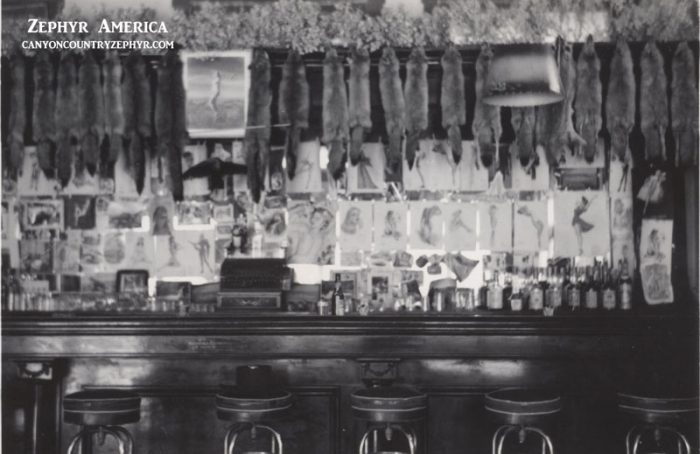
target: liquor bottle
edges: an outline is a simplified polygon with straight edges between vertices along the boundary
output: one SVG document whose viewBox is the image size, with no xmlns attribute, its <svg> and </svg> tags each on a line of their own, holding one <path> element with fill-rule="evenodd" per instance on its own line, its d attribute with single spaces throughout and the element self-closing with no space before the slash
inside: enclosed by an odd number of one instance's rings
<svg viewBox="0 0 700 454">
<path fill-rule="evenodd" d="M 523 303 L 523 307 L 527 307 L 529 303 L 530 292 L 531 284 L 531 275 L 532 271 L 530 267 L 529 269 L 524 270 L 522 275 L 521 286 L 520 285 Z"/>
<path fill-rule="evenodd" d="M 514 277 L 512 285 L 511 293 L 509 297 L 509 304 L 510 310 L 517 312 L 523 310 L 523 295 L 521 290 L 522 286 L 522 282 L 517 273 L 517 269 Z"/>
<path fill-rule="evenodd" d="M 593 271 L 591 273 L 591 267 L 586 267 L 585 304 L 585 308 L 593 310 L 598 308 L 598 301 L 599 289 L 598 283 L 599 277 L 598 268 L 597 264 L 593 267 Z"/>
<path fill-rule="evenodd" d="M 553 279 L 551 286 L 554 288 L 551 293 L 552 299 L 551 306 L 555 308 L 559 308 L 562 306 L 563 294 L 563 280 L 562 271 L 561 267 L 557 267 Z"/>
<path fill-rule="evenodd" d="M 616 291 L 613 280 L 611 267 L 607 265 L 607 262 L 604 262 L 603 269 L 604 277 L 602 291 L 602 305 L 604 309 L 609 310 L 614 310 L 616 307 Z"/>
<path fill-rule="evenodd" d="M 9 273 L 7 268 L 3 268 L 2 272 L 1 283 L 2 286 L 0 291 L 1 305 L 1 309 L 3 312 L 8 310 L 8 298 L 9 300 L 8 293 L 9 287 L 8 283 L 9 279 Z"/>
<path fill-rule="evenodd" d="M 499 280 L 499 275 L 498 271 L 494 271 L 494 277 L 488 287 L 487 308 L 490 310 L 503 310 L 503 288 Z"/>
<path fill-rule="evenodd" d="M 620 275 L 618 286 L 618 293 L 620 309 L 625 310 L 630 310 L 632 307 L 632 280 L 629 271 L 628 263 L 626 259 L 619 261 Z"/>
<path fill-rule="evenodd" d="M 483 281 L 482 285 L 479 289 L 478 296 L 478 307 L 486 308 L 488 304 L 488 290 L 490 279 L 490 272 L 487 270 L 483 270 Z"/>
<path fill-rule="evenodd" d="M 251 241 L 251 254 L 253 258 L 258 258 L 263 256 L 263 228 L 262 223 L 256 220 L 254 224 L 252 240 Z"/>
<path fill-rule="evenodd" d="M 336 316 L 345 316 L 345 300 L 342 288 L 341 278 L 340 274 L 336 274 L 335 279 L 335 286 L 332 297 L 332 307 L 335 312 Z"/>
<path fill-rule="evenodd" d="M 571 311 L 580 309 L 581 303 L 581 273 L 580 269 L 574 268 L 570 268 L 571 276 L 569 279 L 569 283 L 567 287 L 566 295 L 567 301 L 567 305 Z"/>
<path fill-rule="evenodd" d="M 510 299 L 513 292 L 513 274 L 507 271 L 504 277 L 504 281 L 502 293 L 503 301 L 502 307 L 506 309 L 510 309 Z"/>
<path fill-rule="evenodd" d="M 541 311 L 544 306 L 544 291 L 546 283 L 544 281 L 544 270 L 537 268 L 538 276 L 538 281 L 536 282 L 533 276 L 533 283 L 530 289 L 529 309 L 535 311 Z"/>
</svg>

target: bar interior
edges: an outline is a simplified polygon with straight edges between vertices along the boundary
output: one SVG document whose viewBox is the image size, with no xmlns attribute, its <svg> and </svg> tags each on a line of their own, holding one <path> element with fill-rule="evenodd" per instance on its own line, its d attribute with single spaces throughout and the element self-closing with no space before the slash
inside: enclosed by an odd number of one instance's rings
<svg viewBox="0 0 700 454">
<path fill-rule="evenodd" d="M 7 453 L 192 453 L 199 452 L 323 454 L 587 453 L 698 453 L 698 6 L 696 1 L 414 0 L 155 1 L 150 7 L 111 3 L 100 9 L 76 0 L 2 1 L 2 444 Z"/>
</svg>

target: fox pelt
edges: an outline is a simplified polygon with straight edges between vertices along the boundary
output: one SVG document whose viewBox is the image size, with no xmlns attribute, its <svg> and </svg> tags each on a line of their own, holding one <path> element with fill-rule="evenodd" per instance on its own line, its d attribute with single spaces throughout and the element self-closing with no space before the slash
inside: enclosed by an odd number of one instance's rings
<svg viewBox="0 0 700 454">
<path fill-rule="evenodd" d="M 635 121 L 635 98 L 636 84 L 634 76 L 632 56 L 628 44 L 623 40 L 618 38 L 610 65 L 610 75 L 608 81 L 606 105 L 606 128 L 610 134 L 611 158 L 619 160 L 624 163 L 628 163 L 631 158 L 631 152 L 629 148 L 629 136 Z"/>
<path fill-rule="evenodd" d="M 678 45 L 674 54 L 672 64 L 671 124 L 674 140 L 675 154 L 675 164 L 686 166 L 698 164 L 698 100 L 695 73 L 695 64 L 692 52 L 685 41 Z"/>
<path fill-rule="evenodd" d="M 499 152 L 499 144 L 502 131 L 500 116 L 500 107 L 488 105 L 483 102 L 484 93 L 486 89 L 485 84 L 488 77 L 488 73 L 493 55 L 491 47 L 488 44 L 483 46 L 475 64 L 476 68 L 475 99 L 474 115 L 472 125 L 472 131 L 474 136 L 476 151 L 475 155 L 476 163 L 476 167 L 479 168 L 479 159 L 487 167 L 491 166 L 495 161 L 498 166 Z M 495 145 L 495 154 L 492 150 L 492 145 Z"/>
<path fill-rule="evenodd" d="M 11 168 L 15 173 L 21 170 L 24 153 L 24 137 L 26 126 L 26 93 L 25 89 L 26 67 L 24 55 L 19 51 L 12 55 L 10 63 L 11 69 L 11 81 L 10 112 L 8 122 L 8 132 L 7 140 L 9 151 L 9 163 Z"/>
<path fill-rule="evenodd" d="M 67 52 L 61 55 L 58 68 L 55 110 L 54 114 L 56 133 L 56 160 L 57 178 L 64 188 L 71 179 L 75 155 L 75 146 L 78 136 L 78 100 L 77 73 L 74 54 Z M 80 167 L 80 162 L 75 164 Z"/>
<path fill-rule="evenodd" d="M 122 69 L 121 62 L 118 55 L 114 52 L 109 52 L 106 56 L 104 64 L 104 87 L 105 111 L 106 115 L 105 132 L 109 139 L 109 147 L 105 162 L 110 166 L 116 161 L 123 148 L 123 141 L 125 126 L 125 120 L 123 104 L 122 87 Z"/>
<path fill-rule="evenodd" d="M 146 157 L 148 153 L 153 124 L 152 118 L 151 90 L 145 63 L 139 51 L 134 51 L 125 58 L 123 68 L 124 76 L 122 88 L 122 101 L 124 112 L 124 137 L 128 143 L 127 164 L 138 193 L 142 192 L 145 183 Z"/>
<path fill-rule="evenodd" d="M 534 107 L 525 107 L 521 108 L 511 108 L 511 122 L 515 135 L 515 139 L 510 146 L 510 153 L 513 158 L 517 157 L 523 167 L 530 168 L 532 161 L 537 159 L 537 154 L 535 150 L 535 122 L 536 116 Z"/>
<path fill-rule="evenodd" d="M 105 132 L 105 117 L 104 102 L 107 101 L 110 108 L 110 97 L 107 92 L 103 100 L 101 80 L 102 69 L 91 52 L 87 51 L 84 56 L 78 72 L 79 82 L 79 107 L 80 117 L 79 121 L 80 153 L 83 162 L 91 174 L 96 171 L 100 156 L 100 148 Z M 109 65 L 107 63 L 107 74 L 105 74 L 105 82 L 112 83 Z M 109 90 L 105 83 L 105 92 Z"/>
<path fill-rule="evenodd" d="M 33 138 L 36 144 L 38 164 L 48 178 L 52 178 L 55 174 L 54 161 L 53 157 L 55 132 L 54 121 L 55 96 L 54 83 L 55 79 L 54 70 L 48 51 L 39 51 L 34 62 L 34 89 L 32 129 L 33 129 Z"/>
<path fill-rule="evenodd" d="M 645 143 L 645 156 L 648 161 L 665 161 L 667 157 L 665 146 L 665 134 L 668 124 L 667 78 L 665 74 L 663 58 L 655 42 L 651 41 L 645 44 L 640 59 L 641 76 L 640 81 L 640 124 Z"/>
<path fill-rule="evenodd" d="M 181 201 L 184 196 L 184 189 L 182 175 L 182 157 L 184 153 L 188 138 L 187 129 L 186 104 L 186 93 L 184 83 L 183 64 L 176 50 L 169 50 L 166 54 L 166 58 L 170 58 L 172 62 L 171 66 L 173 67 L 172 80 L 173 108 L 173 146 L 170 150 L 169 166 L 171 178 L 171 190 L 173 197 L 176 201 Z"/>
<path fill-rule="evenodd" d="M 574 107 L 576 120 L 576 129 L 586 143 L 578 147 L 583 153 L 584 158 L 590 163 L 594 160 L 599 148 L 598 135 L 602 127 L 602 85 L 600 79 L 600 61 L 596 53 L 593 38 L 590 34 L 586 40 L 577 61 L 576 69 L 577 75 L 576 94 Z"/>
<path fill-rule="evenodd" d="M 323 121 L 323 142 L 329 146 L 329 155 L 328 170 L 334 179 L 339 179 L 343 174 L 347 157 L 345 147 L 349 136 L 348 123 L 347 91 L 344 76 L 344 68 L 343 61 L 337 54 L 336 50 L 331 48 L 327 51 L 323 64 L 323 107 L 322 111 Z"/>
<path fill-rule="evenodd" d="M 401 85 L 401 81 L 399 71 L 399 62 L 392 47 L 384 47 L 379 63 L 379 71 L 380 93 L 381 100 L 384 113 L 386 130 L 388 135 L 389 145 L 387 149 L 387 167 L 391 173 L 397 173 L 401 162 L 401 143 L 403 134 L 405 127 L 405 103 Z"/>
<path fill-rule="evenodd" d="M 279 91 L 278 113 L 280 123 L 289 123 L 285 146 L 286 166 L 288 174 L 291 179 L 295 177 L 299 144 L 302 130 L 308 128 L 309 114 L 309 87 L 306 77 L 306 69 L 301 55 L 296 51 L 291 51 L 288 56 L 283 68 Z"/>
<path fill-rule="evenodd" d="M 428 93 L 427 70 L 428 67 L 427 58 L 422 47 L 417 47 L 412 50 L 406 64 L 406 81 L 404 89 L 404 96 L 406 107 L 406 140 L 405 149 L 407 162 L 409 170 L 412 169 L 419 147 L 419 139 L 428 127 Z"/>
<path fill-rule="evenodd" d="M 365 132 L 372 128 L 370 97 L 370 83 L 369 79 L 370 63 L 369 52 L 363 48 L 361 49 L 353 49 L 349 60 L 350 72 L 348 87 L 349 92 L 348 107 L 348 124 L 350 131 L 350 145 L 349 149 L 350 161 L 352 165 L 356 165 L 360 161 Z"/>
<path fill-rule="evenodd" d="M 247 172 L 247 184 L 255 204 L 260 201 L 261 193 L 265 186 L 265 175 L 269 163 L 271 126 L 271 113 L 270 109 L 272 97 L 270 86 L 271 75 L 270 70 L 270 64 L 268 54 L 263 50 L 259 49 L 254 51 L 253 60 L 250 68 L 251 74 L 251 84 L 249 90 L 249 95 L 247 121 L 247 128 L 245 134 L 245 145 Z"/>
<path fill-rule="evenodd" d="M 461 55 L 457 49 L 453 47 L 449 47 L 442 56 L 441 63 L 443 71 L 441 90 L 442 126 L 447 130 L 448 136 L 448 140 L 450 144 L 455 164 L 459 164 L 462 156 L 462 139 L 460 127 L 466 123 L 466 107 L 464 81 L 464 77 L 462 67 L 462 59 Z"/>
</svg>

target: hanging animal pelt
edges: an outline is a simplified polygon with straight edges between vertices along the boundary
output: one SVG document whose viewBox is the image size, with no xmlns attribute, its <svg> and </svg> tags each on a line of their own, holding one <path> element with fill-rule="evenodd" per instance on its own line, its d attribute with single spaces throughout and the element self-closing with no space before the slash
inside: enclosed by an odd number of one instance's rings
<svg viewBox="0 0 700 454">
<path fill-rule="evenodd" d="M 474 137 L 477 152 L 475 157 L 476 161 L 476 167 L 479 168 L 479 158 L 486 167 L 491 166 L 494 161 L 497 163 L 499 158 L 499 143 L 502 132 L 500 117 L 500 107 L 488 105 L 482 102 L 485 90 L 485 83 L 488 78 L 488 73 L 493 55 L 493 51 L 489 45 L 484 45 L 481 50 L 476 62 L 475 103 L 472 130 Z M 495 145 L 495 153 L 493 150 L 493 145 Z"/>
<path fill-rule="evenodd" d="M 640 121 L 641 131 L 645 140 L 645 156 L 648 161 L 665 161 L 667 157 L 665 146 L 665 134 L 668 124 L 667 79 L 665 74 L 663 58 L 655 42 L 651 41 L 644 46 L 640 59 L 641 76 L 640 83 Z"/>
<path fill-rule="evenodd" d="M 393 173 L 397 173 L 401 160 L 401 142 L 405 126 L 405 103 L 401 85 L 401 81 L 399 71 L 399 62 L 393 49 L 389 47 L 385 47 L 379 62 L 379 75 L 381 100 L 385 118 L 385 125 L 388 136 L 389 144 L 387 156 L 387 168 Z"/>
<path fill-rule="evenodd" d="M 577 148 L 583 149 L 583 155 L 587 162 L 593 162 L 598 151 L 599 145 L 599 139 L 598 135 L 602 127 L 602 85 L 600 79 L 600 61 L 596 53 L 593 38 L 590 34 L 586 40 L 577 61 L 576 70 L 577 74 L 576 95 L 574 107 L 576 120 L 576 128 L 585 142 Z"/>
<path fill-rule="evenodd" d="M 289 177 L 293 179 L 296 171 L 298 149 L 302 129 L 308 128 L 309 108 L 309 90 L 304 63 L 299 53 L 291 50 L 284 65 L 279 90 L 279 101 L 278 110 L 280 123 L 289 123 L 285 147 L 286 166 Z"/>
<path fill-rule="evenodd" d="M 146 158 L 152 132 L 152 119 L 151 90 L 145 63 L 139 51 L 134 51 L 124 60 L 124 78 L 122 88 L 122 96 L 124 111 L 124 136 L 128 141 L 127 164 L 138 193 L 142 192 L 145 181 Z"/>
<path fill-rule="evenodd" d="M 108 92 L 107 83 L 113 83 L 110 73 L 109 56 L 107 62 L 107 73 L 105 78 L 105 102 L 103 99 L 101 80 L 101 68 L 91 52 L 87 51 L 84 56 L 78 72 L 79 82 L 79 110 L 80 114 L 79 125 L 79 133 L 81 161 L 85 164 L 91 174 L 96 170 L 100 155 L 100 148 L 105 132 L 104 102 L 111 108 L 111 98 Z"/>
<path fill-rule="evenodd" d="M 123 142 L 125 126 L 125 121 L 122 90 L 122 66 L 118 55 L 114 52 L 109 52 L 106 57 L 104 65 L 104 81 L 105 119 L 105 132 L 109 139 L 109 147 L 106 159 L 106 163 L 109 167 L 115 163 L 123 148 Z"/>
<path fill-rule="evenodd" d="M 625 41 L 618 39 L 610 65 L 610 74 L 608 82 L 606 105 L 606 126 L 611 138 L 611 157 L 619 160 L 624 163 L 628 163 L 631 158 L 631 152 L 629 148 L 629 136 L 635 121 L 635 96 L 636 84 L 633 69 L 633 62 L 629 47 Z"/>
<path fill-rule="evenodd" d="M 69 183 L 72 173 L 75 155 L 75 145 L 78 135 L 77 127 L 78 113 L 77 76 L 74 54 L 67 52 L 61 55 L 58 69 L 55 111 L 56 143 L 56 160 L 57 178 L 64 187 Z M 80 166 L 80 162 L 75 164 Z"/>
<path fill-rule="evenodd" d="M 184 190 L 182 174 L 182 159 L 188 139 L 186 109 L 186 94 L 184 82 L 183 68 L 183 64 L 177 51 L 171 50 L 166 53 L 166 57 L 171 59 L 173 68 L 172 79 L 173 109 L 173 146 L 170 150 L 169 162 L 169 166 L 171 181 L 171 191 L 176 201 L 182 201 L 184 194 Z"/>
<path fill-rule="evenodd" d="M 36 143 L 37 157 L 39 166 L 48 178 L 52 178 L 55 174 L 53 155 L 55 131 L 54 122 L 55 94 L 54 85 L 54 69 L 51 63 L 48 51 L 39 51 L 34 63 L 34 88 L 33 111 L 33 138 Z"/>
<path fill-rule="evenodd" d="M 346 144 L 349 136 L 348 123 L 347 91 L 345 82 L 343 61 L 337 54 L 336 50 L 331 48 L 326 53 L 323 65 L 323 140 L 329 147 L 329 155 L 328 170 L 335 180 L 339 179 L 343 174 L 347 157 L 346 152 Z"/>
<path fill-rule="evenodd" d="M 510 153 L 513 158 L 517 157 L 523 167 L 525 167 L 530 171 L 536 167 L 537 154 L 535 150 L 535 122 L 536 116 L 534 107 L 525 107 L 521 108 L 511 108 L 511 122 L 515 135 L 515 139 L 510 146 Z"/>
<path fill-rule="evenodd" d="M 9 151 L 9 163 L 11 168 L 16 172 L 20 171 L 22 164 L 24 152 L 24 136 L 26 125 L 26 99 L 25 84 L 26 72 L 25 59 L 22 53 L 18 52 L 12 55 L 10 63 L 11 69 L 11 83 L 12 87 L 10 99 L 10 112 L 8 124 L 8 135 L 7 140 Z"/>
<path fill-rule="evenodd" d="M 370 65 L 369 52 L 365 49 L 353 49 L 351 55 L 349 63 L 350 67 L 348 111 L 350 134 L 350 148 L 349 152 L 351 165 L 356 165 L 360 160 L 365 131 L 371 129 L 372 125 L 371 116 L 370 93 L 370 84 L 369 77 Z"/>
<path fill-rule="evenodd" d="M 406 81 L 404 89 L 404 97 L 406 105 L 406 143 L 405 147 L 406 157 L 409 169 L 412 169 L 419 146 L 419 139 L 428 127 L 428 105 L 427 58 L 422 47 L 417 47 L 412 50 L 409 56 L 406 66 Z"/>
<path fill-rule="evenodd" d="M 251 84 L 249 90 L 249 95 L 247 119 L 247 126 L 245 134 L 245 142 L 247 173 L 247 184 L 255 204 L 260 201 L 261 193 L 265 186 L 265 175 L 269 163 L 271 126 L 271 113 L 270 109 L 272 97 L 270 86 L 271 75 L 269 58 L 265 50 L 255 50 L 250 70 Z"/>
<path fill-rule="evenodd" d="M 672 64 L 671 125 L 674 139 L 675 155 L 675 165 L 698 165 L 698 100 L 695 73 L 695 64 L 693 54 L 686 42 L 681 42 L 674 53 Z"/>
<path fill-rule="evenodd" d="M 462 155 L 462 139 L 460 127 L 466 123 L 466 105 L 464 83 L 464 77 L 462 69 L 462 59 L 461 55 L 457 49 L 453 47 L 449 47 L 445 52 L 441 60 L 443 72 L 441 91 L 442 125 L 447 131 L 455 163 L 459 165 Z"/>
</svg>

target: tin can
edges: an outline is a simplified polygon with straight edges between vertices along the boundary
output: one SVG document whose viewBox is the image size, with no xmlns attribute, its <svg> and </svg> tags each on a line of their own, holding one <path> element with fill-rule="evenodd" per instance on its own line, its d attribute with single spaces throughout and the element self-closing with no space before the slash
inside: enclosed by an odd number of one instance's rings
<svg viewBox="0 0 700 454">
<path fill-rule="evenodd" d="M 457 290 L 457 295 L 458 305 L 459 309 L 467 311 L 472 311 L 476 309 L 474 290 L 472 289 L 466 289 L 462 288 Z"/>
<path fill-rule="evenodd" d="M 436 312 L 443 312 L 444 310 L 444 296 L 442 292 L 440 291 L 436 291 L 433 296 L 433 310 Z"/>
</svg>

